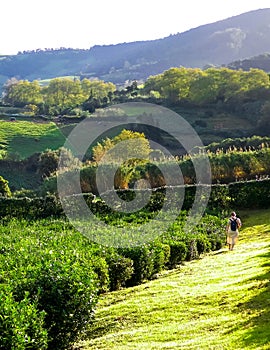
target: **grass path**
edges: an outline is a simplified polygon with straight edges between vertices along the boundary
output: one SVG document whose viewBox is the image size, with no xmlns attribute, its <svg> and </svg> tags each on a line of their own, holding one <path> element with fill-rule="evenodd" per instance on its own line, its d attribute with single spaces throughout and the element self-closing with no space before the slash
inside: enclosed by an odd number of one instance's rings
<svg viewBox="0 0 270 350">
<path fill-rule="evenodd" d="M 226 248 L 205 256 L 201 259 L 187 263 L 178 269 L 164 272 L 159 279 L 146 283 L 140 286 L 106 294 L 101 298 L 97 311 L 91 339 L 81 344 L 83 350 L 98 349 L 108 350 L 141 349 L 228 349 L 232 350 L 249 349 L 270 349 L 270 285 L 269 281 L 270 273 L 270 210 L 250 213 L 242 216 L 244 224 L 238 244 L 233 252 L 229 252 Z"/>
</svg>

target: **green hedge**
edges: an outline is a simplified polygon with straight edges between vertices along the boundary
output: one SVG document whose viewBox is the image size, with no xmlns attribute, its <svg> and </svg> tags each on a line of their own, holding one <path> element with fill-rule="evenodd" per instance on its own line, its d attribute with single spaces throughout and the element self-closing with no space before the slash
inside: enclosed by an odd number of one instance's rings
<svg viewBox="0 0 270 350">
<path fill-rule="evenodd" d="M 100 255 L 98 249 L 80 234 L 75 232 L 67 223 L 46 220 L 33 222 L 28 222 L 18 219 L 4 222 L 0 226 L 0 293 L 4 294 L 6 298 L 1 298 L 0 307 L 0 313 L 6 317 L 0 317 L 0 344 L 5 344 L 4 349 L 67 349 L 86 331 L 88 324 L 92 319 L 99 292 L 107 289 L 108 283 L 107 266 L 105 258 Z M 25 342 L 20 339 L 19 334 L 23 335 Z"/>
<path fill-rule="evenodd" d="M 184 261 L 194 259 L 211 250 L 220 249 L 225 242 L 225 230 L 226 220 L 212 214 L 227 212 L 230 208 L 260 208 L 269 207 L 270 191 L 270 180 L 239 182 L 228 185 L 213 185 L 206 212 L 199 224 L 187 234 L 183 229 L 189 209 L 192 205 L 196 187 L 188 185 L 185 189 L 185 199 L 182 212 L 168 230 L 153 241 L 137 247 L 121 248 L 110 248 L 97 245 L 76 231 L 66 220 L 59 200 L 54 195 L 41 198 L 0 198 L 0 214 L 3 219 L 0 228 L 0 349 L 68 349 L 85 332 L 93 317 L 95 307 L 99 294 L 107 291 L 135 285 L 154 278 L 164 269 L 176 267 Z M 110 225 L 128 225 L 132 222 L 142 224 L 151 219 L 155 212 L 162 208 L 166 193 L 165 188 L 153 191 L 150 201 L 146 207 L 138 213 L 124 215 L 113 213 L 102 200 L 91 194 L 83 194 L 92 211 Z M 135 193 L 130 190 L 118 192 L 122 199 L 131 200 Z M 169 200 L 172 206 L 180 197 L 177 187 Z M 69 204 L 73 206 L 72 196 Z M 138 191 L 136 195 L 144 195 Z"/>
<path fill-rule="evenodd" d="M 12 292 L 8 286 L 1 285 L 0 294 L 0 350 L 23 350 L 27 349 L 32 350 L 40 349 L 41 350 L 48 348 L 48 336 L 47 331 L 45 328 L 45 312 L 37 310 L 37 303 L 31 301 L 27 292 L 21 300 L 16 301 Z"/>
<path fill-rule="evenodd" d="M 269 207 L 270 200 L 270 179 L 266 179 L 259 181 L 236 182 L 228 185 L 212 185 L 210 197 L 207 205 L 206 212 L 216 214 L 227 212 L 233 207 L 238 208 L 264 208 Z M 64 217 L 63 209 L 59 200 L 55 195 L 48 195 L 44 197 L 29 198 L 25 197 L 21 198 L 12 198 L 0 197 L 0 217 L 17 217 L 29 219 L 38 219 L 50 217 Z M 152 190 L 149 202 L 143 210 L 149 212 L 155 212 L 159 210 L 163 207 L 165 200 L 168 207 L 174 207 L 182 194 L 183 189 L 179 187 L 175 187 L 173 192 L 170 190 L 170 197 L 166 198 L 166 188 L 160 188 Z M 103 200 L 99 199 L 92 193 L 87 193 L 83 195 L 86 202 L 93 213 L 105 217 L 109 214 L 113 214 L 113 210 L 109 208 Z M 194 201 L 195 191 L 205 185 L 196 185 L 198 186 L 187 185 L 184 190 L 185 194 L 182 210 L 190 210 Z M 150 191 L 146 190 L 119 190 L 118 194 L 120 198 L 129 201 L 134 198 L 134 193 L 138 196 L 144 196 L 144 191 Z M 69 196 L 69 203 L 71 209 L 76 211 L 76 205 L 74 205 L 73 196 Z M 113 205 L 116 207 L 120 204 L 116 201 Z"/>
<path fill-rule="evenodd" d="M 229 190 L 229 195 L 231 199 L 232 206 L 236 208 L 246 208 L 250 209 L 259 208 L 268 208 L 270 205 L 270 182 L 269 178 L 264 180 L 245 182 L 239 182 L 233 183 L 228 186 Z"/>
</svg>

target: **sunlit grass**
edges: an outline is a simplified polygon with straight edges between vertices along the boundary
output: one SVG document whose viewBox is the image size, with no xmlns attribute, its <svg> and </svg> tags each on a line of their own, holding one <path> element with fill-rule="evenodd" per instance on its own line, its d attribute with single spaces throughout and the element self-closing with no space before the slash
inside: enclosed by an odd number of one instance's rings
<svg viewBox="0 0 270 350">
<path fill-rule="evenodd" d="M 233 252 L 228 252 L 227 247 L 217 252 L 211 253 L 199 260 L 189 262 L 175 270 L 165 272 L 157 279 L 140 286 L 102 295 L 96 314 L 96 320 L 93 325 L 89 340 L 84 343 L 84 349 L 207 349 L 232 349 L 236 350 L 245 349 L 269 349 L 270 331 L 268 324 L 270 311 L 269 304 L 269 275 L 270 211 L 242 212 L 243 227 L 238 244 Z"/>
<path fill-rule="evenodd" d="M 37 123 L 29 121 L 21 121 L 11 122 L 4 120 L 0 120 L 0 145 L 4 149 L 10 154 L 17 154 L 22 159 L 27 157 L 36 152 L 42 152 L 48 148 L 52 149 L 56 149 L 62 146 L 65 141 L 65 137 L 54 123 Z"/>
</svg>

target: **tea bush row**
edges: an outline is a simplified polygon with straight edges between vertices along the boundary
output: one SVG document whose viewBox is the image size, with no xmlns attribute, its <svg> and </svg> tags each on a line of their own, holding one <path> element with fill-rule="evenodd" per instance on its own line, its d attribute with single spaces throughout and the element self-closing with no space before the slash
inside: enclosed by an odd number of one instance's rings
<svg viewBox="0 0 270 350">
<path fill-rule="evenodd" d="M 93 316 L 99 293 L 139 284 L 146 280 L 154 278 L 164 269 L 175 267 L 186 259 L 195 258 L 212 248 L 217 250 L 224 239 L 224 229 L 222 221 L 216 217 L 205 217 L 202 224 L 195 229 L 191 235 L 183 234 L 184 212 L 167 233 L 161 235 L 153 241 L 137 247 L 121 248 L 104 247 L 90 241 L 78 232 L 66 221 L 53 219 L 30 221 L 14 219 L 9 220 L 3 219 L 0 228 L 0 295 L 0 349 L 68 349 L 77 339 L 86 335 Z M 206 225 L 209 232 L 205 229 Z"/>
<path fill-rule="evenodd" d="M 203 197 L 203 192 L 207 186 L 210 193 L 210 197 L 207 204 L 206 212 L 214 214 L 228 213 L 233 208 L 264 208 L 269 207 L 270 189 L 270 179 L 266 179 L 259 181 L 235 182 L 228 185 L 223 185 L 219 184 L 210 186 L 204 185 L 189 185 L 184 187 L 184 200 L 182 207 L 183 210 L 190 210 L 194 201 L 196 191 L 201 189 Z M 31 198 L 27 197 L 12 198 L 0 197 L 0 217 L 17 217 L 31 219 L 37 219 L 51 217 L 59 218 L 65 216 L 59 199 L 54 195 L 48 195 L 44 197 L 35 197 Z M 169 193 L 173 193 L 170 198 L 166 198 L 166 188 L 160 188 L 152 191 L 149 202 L 143 210 L 151 212 L 160 210 L 163 206 L 165 200 L 167 206 L 173 207 L 178 201 L 183 192 L 183 188 L 176 187 Z M 105 204 L 107 203 L 90 193 L 85 193 L 83 196 L 89 207 L 94 214 L 103 215 L 111 214 L 114 212 Z M 132 190 L 123 190 L 117 192 L 121 199 L 128 201 L 132 200 L 135 196 L 143 196 L 145 190 L 141 190 L 136 192 Z M 77 209 L 73 204 L 73 196 L 69 196 L 70 208 Z M 115 203 L 116 208 L 119 203 Z"/>
<path fill-rule="evenodd" d="M 202 224 L 195 229 L 190 235 L 183 233 L 183 227 L 185 212 L 180 217 L 168 231 L 151 242 L 136 247 L 120 248 L 105 247 L 89 241 L 86 237 L 75 231 L 69 223 L 62 220 L 39 220 L 30 222 L 20 219 L 2 220 L 0 228 L 0 303 L 0 349 L 68 349 L 78 338 L 82 338 L 86 334 L 92 319 L 99 294 L 109 290 L 114 290 L 127 286 L 137 285 L 149 279 L 155 278 L 162 270 L 175 267 L 186 259 L 193 259 L 212 248 L 217 250 L 224 240 L 224 232 L 223 222 L 216 217 L 205 217 Z"/>
</svg>

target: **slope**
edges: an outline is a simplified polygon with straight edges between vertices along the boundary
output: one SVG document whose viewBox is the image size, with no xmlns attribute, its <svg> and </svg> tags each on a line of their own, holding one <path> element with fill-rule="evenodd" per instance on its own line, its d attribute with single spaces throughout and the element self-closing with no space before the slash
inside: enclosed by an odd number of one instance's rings
<svg viewBox="0 0 270 350">
<path fill-rule="evenodd" d="M 13 122 L 9 121 L 9 119 L 5 117 L 0 117 L 0 152 L 3 151 L 7 152 L 9 156 L 16 155 L 17 158 L 23 159 L 35 153 L 44 151 L 47 149 L 57 149 L 63 145 L 66 139 L 54 122 L 30 121 L 26 119 L 22 120 L 17 120 Z"/>
<path fill-rule="evenodd" d="M 99 78 L 116 83 L 123 83 L 127 80 L 140 80 L 159 73 L 174 66 L 198 67 L 202 68 L 206 65 L 219 65 L 246 58 L 259 55 L 270 51 L 270 43 L 269 39 L 270 31 L 270 8 L 249 12 L 213 23 L 194 28 L 187 31 L 156 40 L 142 41 L 101 46 L 97 45 L 87 50 L 68 49 L 27 51 L 13 56 L 2 56 L 0 62 L 0 82 L 4 82 L 8 78 L 15 76 L 21 79 L 44 79 L 57 76 L 76 75 Z"/>
<path fill-rule="evenodd" d="M 160 278 L 137 287 L 107 294 L 102 297 L 96 314 L 96 320 L 92 328 L 91 340 L 80 344 L 84 350 L 97 349 L 115 349 L 119 350 L 132 349 L 230 349 L 238 350 L 243 349 L 269 349 L 270 333 L 268 323 L 270 314 L 269 299 L 270 286 L 269 279 L 270 210 L 257 212 L 241 213 L 244 224 L 239 243 L 234 252 L 228 252 L 226 248 L 208 255 L 199 260 L 187 263 L 176 270 L 164 272 Z"/>
</svg>

